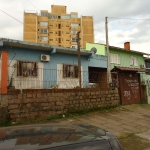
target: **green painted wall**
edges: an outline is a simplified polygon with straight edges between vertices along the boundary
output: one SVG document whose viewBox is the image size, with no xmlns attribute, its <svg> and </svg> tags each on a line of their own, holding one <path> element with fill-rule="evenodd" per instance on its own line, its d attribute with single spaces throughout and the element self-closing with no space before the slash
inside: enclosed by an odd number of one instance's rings
<svg viewBox="0 0 150 150">
<path fill-rule="evenodd" d="M 142 54 L 134 53 L 136 52 L 131 52 L 123 50 L 120 49 L 120 50 L 109 48 L 110 52 L 110 53 L 114 54 L 118 54 L 120 57 L 120 64 L 112 64 L 111 62 L 111 69 L 115 67 L 113 66 L 131 67 L 129 68 L 140 68 L 141 63 L 142 64 L 145 64 L 145 62 Z M 138 66 L 131 66 L 130 63 L 131 56 L 136 57 L 138 64 Z"/>
<path fill-rule="evenodd" d="M 90 43 L 86 43 L 86 50 L 90 50 L 89 51 L 94 47 L 97 49 L 97 53 L 95 54 L 101 55 L 105 55 L 105 46 L 103 45 L 98 44 L 94 43 L 95 44 Z"/>
</svg>

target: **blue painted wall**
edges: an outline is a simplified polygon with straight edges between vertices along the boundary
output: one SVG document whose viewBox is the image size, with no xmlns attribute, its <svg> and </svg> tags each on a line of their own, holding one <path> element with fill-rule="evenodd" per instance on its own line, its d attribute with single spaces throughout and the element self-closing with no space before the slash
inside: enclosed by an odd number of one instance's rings
<svg viewBox="0 0 150 150">
<path fill-rule="evenodd" d="M 11 48 L 9 51 L 9 60 L 21 60 L 37 62 L 41 62 L 41 54 L 50 55 L 50 61 L 48 62 L 44 62 L 44 81 L 53 81 L 55 82 L 50 84 L 55 85 L 56 85 L 57 77 L 56 73 L 58 72 L 54 71 L 57 69 L 57 64 L 73 64 L 77 65 L 78 63 L 78 57 L 77 55 L 60 53 L 53 53 L 52 55 L 50 51 L 35 50 L 18 48 Z M 94 54 L 90 56 L 81 56 L 81 64 L 83 68 L 83 71 L 88 72 L 88 66 L 95 67 L 107 68 L 107 60 L 105 56 L 97 55 Z M 83 76 L 83 80 L 88 82 L 87 74 Z M 48 74 L 50 74 L 50 70 L 47 69 L 54 69 L 51 75 Z M 0 51 L 5 50 L 6 50 L 4 47 L 2 48 L 0 48 Z M 43 85 L 47 86 L 47 82 Z"/>
</svg>

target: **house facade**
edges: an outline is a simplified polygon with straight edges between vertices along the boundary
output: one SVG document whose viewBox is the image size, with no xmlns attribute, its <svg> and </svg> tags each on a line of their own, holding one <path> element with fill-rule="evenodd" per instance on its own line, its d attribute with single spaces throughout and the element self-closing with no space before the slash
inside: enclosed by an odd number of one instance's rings
<svg viewBox="0 0 150 150">
<path fill-rule="evenodd" d="M 53 46 L 33 43 L 7 39 L 0 39 L 0 49 L 1 57 L 0 64 L 2 69 L 0 71 L 1 77 L 0 81 L 2 81 L 1 86 L 1 90 L 5 85 L 5 88 L 10 85 L 18 89 L 32 89 L 51 88 L 55 87 L 60 88 L 74 88 L 79 86 L 78 65 L 78 54 L 76 49 L 60 47 Z M 84 51 L 86 50 L 81 50 L 80 54 L 81 56 L 81 77 L 82 87 L 88 87 L 90 82 L 89 77 L 89 71 L 97 69 L 104 71 L 106 71 L 107 62 L 106 57 L 107 56 L 97 55 L 92 52 Z M 6 71 L 5 68 L 9 68 Z M 5 76 L 6 80 L 3 80 Z"/>
<path fill-rule="evenodd" d="M 117 72 L 117 76 L 112 76 L 112 82 L 117 82 L 119 88 L 121 99 L 121 103 L 124 104 L 138 103 L 139 102 L 142 100 L 147 99 L 145 80 L 145 73 L 146 71 L 144 65 L 145 67 L 145 61 L 143 55 L 147 55 L 146 54 L 141 52 L 130 50 L 130 44 L 131 43 L 127 42 L 125 43 L 124 44 L 124 48 L 115 47 L 113 46 L 109 46 L 109 50 L 110 54 L 109 56 L 110 60 L 110 68 L 114 73 L 114 71 Z M 103 50 L 106 46 L 102 44 L 99 45 L 101 45 L 97 51 L 100 53 L 98 54 L 103 54 Z M 94 45 L 91 46 L 94 47 Z"/>
</svg>

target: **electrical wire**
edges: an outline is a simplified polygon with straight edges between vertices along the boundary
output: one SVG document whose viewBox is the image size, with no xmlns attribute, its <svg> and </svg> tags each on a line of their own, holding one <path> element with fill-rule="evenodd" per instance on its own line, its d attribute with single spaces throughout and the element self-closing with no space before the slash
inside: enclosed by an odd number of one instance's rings
<svg viewBox="0 0 150 150">
<path fill-rule="evenodd" d="M 37 32 L 37 31 L 25 24 L 20 21 L 14 17 L 10 15 L 4 11 L 0 9 L 0 11 L 4 13 L 10 17 L 14 19 L 20 23 L 31 29 L 36 32 Z"/>
<path fill-rule="evenodd" d="M 37 7 L 28 0 L 27 1 L 37 9 L 40 11 Z"/>
<path fill-rule="evenodd" d="M 146 19 L 138 18 L 126 18 L 114 17 L 109 17 L 107 18 L 114 19 L 120 19 L 133 20 L 144 20 L 147 21 L 145 20 L 150 21 L 150 19 Z"/>
<path fill-rule="evenodd" d="M 29 28 L 37 33 L 39 32 L 37 31 L 25 24 L 14 17 L 10 15 L 4 11 L 0 9 L 0 11 L 1 11 L 5 14 L 14 19 L 25 26 Z M 53 41 L 54 43 L 59 44 L 57 42 Z"/>
</svg>

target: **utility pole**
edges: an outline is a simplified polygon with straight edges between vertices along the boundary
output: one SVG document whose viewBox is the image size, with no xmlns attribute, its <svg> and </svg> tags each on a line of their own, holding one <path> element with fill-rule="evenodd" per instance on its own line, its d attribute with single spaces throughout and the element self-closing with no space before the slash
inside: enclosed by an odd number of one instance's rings
<svg viewBox="0 0 150 150">
<path fill-rule="evenodd" d="M 105 24 L 106 38 L 106 43 L 107 57 L 107 82 L 108 84 L 111 83 L 110 69 L 110 59 L 109 48 L 108 35 L 108 17 L 105 17 Z"/>
<path fill-rule="evenodd" d="M 78 72 L 79 84 L 80 89 L 81 87 L 81 63 L 80 50 L 80 31 L 78 31 L 77 34 L 76 38 L 78 51 Z"/>
</svg>

